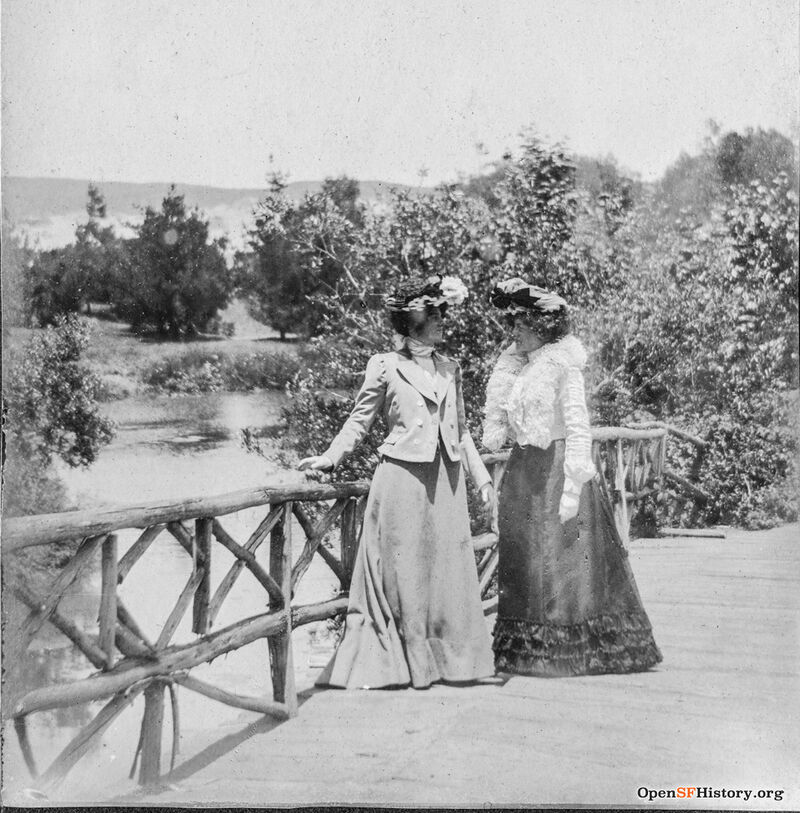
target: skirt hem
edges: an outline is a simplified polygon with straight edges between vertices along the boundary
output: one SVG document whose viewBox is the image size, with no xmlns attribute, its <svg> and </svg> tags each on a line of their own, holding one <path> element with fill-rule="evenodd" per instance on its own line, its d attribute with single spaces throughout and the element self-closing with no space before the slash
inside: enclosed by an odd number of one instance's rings
<svg viewBox="0 0 800 813">
<path fill-rule="evenodd" d="M 497 617 L 494 634 L 495 665 L 498 671 L 537 676 L 559 676 L 638 672 L 652 668 L 662 660 L 662 656 L 654 640 L 649 622 L 645 613 L 628 613 L 602 615 L 572 624 L 541 623 L 509 618 Z"/>
</svg>

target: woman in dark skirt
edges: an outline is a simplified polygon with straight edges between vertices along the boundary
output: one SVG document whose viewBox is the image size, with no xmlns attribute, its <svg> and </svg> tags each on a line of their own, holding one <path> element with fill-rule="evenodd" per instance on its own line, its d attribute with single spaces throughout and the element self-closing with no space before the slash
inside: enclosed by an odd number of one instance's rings
<svg viewBox="0 0 800 813">
<path fill-rule="evenodd" d="M 487 448 L 498 451 L 508 440 L 514 444 L 499 492 L 498 612 L 494 633 L 495 664 L 498 671 L 541 676 L 559 676 L 643 671 L 662 661 L 608 502 L 596 479 L 582 371 L 587 357 L 579 339 L 569 334 L 566 302 L 561 297 L 513 278 L 495 287 L 490 296 L 493 304 L 504 311 L 512 328 L 515 342 L 501 354 L 488 383 L 483 442 Z"/>
<path fill-rule="evenodd" d="M 370 487 L 360 545 L 354 566 L 343 640 L 316 684 L 350 688 L 375 688 L 410 685 L 422 689 L 437 681 L 466 682 L 494 675 L 490 638 L 482 610 L 472 546 L 462 465 L 468 470 L 486 503 L 493 499 L 489 476 L 465 425 L 460 367 L 434 349 L 442 340 L 442 319 L 447 306 L 458 304 L 468 295 L 465 286 L 455 278 L 435 276 L 408 282 L 387 303 L 396 333 L 397 350 L 372 356 L 368 363 L 364 382 L 348 420 L 323 454 L 300 461 L 301 468 L 332 469 L 364 437 L 378 414 L 384 414 L 389 432 L 378 452 L 381 456 Z"/>
</svg>

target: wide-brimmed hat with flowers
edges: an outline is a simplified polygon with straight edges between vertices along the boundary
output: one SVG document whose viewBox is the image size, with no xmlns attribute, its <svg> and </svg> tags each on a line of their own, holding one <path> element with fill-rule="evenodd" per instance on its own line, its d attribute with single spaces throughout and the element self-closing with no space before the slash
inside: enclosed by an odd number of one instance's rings
<svg viewBox="0 0 800 813">
<path fill-rule="evenodd" d="M 555 313 L 567 310 L 567 302 L 559 295 L 539 287 L 529 284 L 520 278 L 513 278 L 496 284 L 490 292 L 489 297 L 491 304 L 511 314 L 536 312 L 549 313 Z"/>
<path fill-rule="evenodd" d="M 402 311 L 423 310 L 428 306 L 439 306 L 443 305 L 454 306 L 462 304 L 468 296 L 468 290 L 462 281 L 456 277 L 437 275 L 426 276 L 406 280 L 398 284 L 393 293 L 386 298 L 385 303 L 388 309 L 392 311 Z"/>
</svg>

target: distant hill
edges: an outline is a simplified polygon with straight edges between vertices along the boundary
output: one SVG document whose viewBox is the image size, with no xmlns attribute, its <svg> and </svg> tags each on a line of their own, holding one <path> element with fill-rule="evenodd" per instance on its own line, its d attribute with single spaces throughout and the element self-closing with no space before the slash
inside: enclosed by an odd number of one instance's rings
<svg viewBox="0 0 800 813">
<path fill-rule="evenodd" d="M 2 181 L 3 219 L 41 248 L 48 248 L 67 244 L 73 240 L 76 225 L 88 219 L 85 210 L 89 180 L 5 176 Z M 175 183 L 176 192 L 185 196 L 188 207 L 197 207 L 209 218 L 213 236 L 228 235 L 234 248 L 244 243 L 244 233 L 251 223 L 253 208 L 266 192 L 266 188 L 234 189 Z M 171 183 L 141 183 L 109 182 L 96 184 L 106 200 L 108 217 L 124 234 L 126 223 L 140 221 L 146 206 L 158 208 Z M 406 189 L 403 185 L 374 181 L 360 181 L 361 198 L 370 206 L 387 196 L 391 188 Z M 321 187 L 321 181 L 301 181 L 288 184 L 286 193 L 291 200 L 300 201 L 307 194 L 317 192 Z"/>
</svg>

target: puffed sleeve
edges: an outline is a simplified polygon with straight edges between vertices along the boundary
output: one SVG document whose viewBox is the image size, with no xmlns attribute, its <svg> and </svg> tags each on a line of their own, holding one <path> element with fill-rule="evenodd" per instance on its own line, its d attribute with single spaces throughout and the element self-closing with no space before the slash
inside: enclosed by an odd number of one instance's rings
<svg viewBox="0 0 800 813">
<path fill-rule="evenodd" d="M 370 357 L 367 365 L 363 384 L 356 398 L 355 405 L 346 421 L 323 455 L 329 458 L 336 467 L 345 456 L 351 453 L 368 432 L 384 403 L 386 392 L 386 378 L 385 359 L 381 354 Z"/>
<path fill-rule="evenodd" d="M 519 359 L 514 352 L 516 346 L 512 345 L 500 355 L 487 383 L 482 439 L 483 446 L 492 451 L 498 451 L 506 441 L 510 427 L 506 408 L 508 395 L 522 365 Z"/>
<path fill-rule="evenodd" d="M 462 380 L 460 366 L 457 365 L 455 377 L 456 383 L 456 397 L 460 442 L 464 467 L 471 478 L 476 488 L 479 489 L 491 481 L 491 477 L 477 450 L 472 437 L 467 427 L 463 397 Z"/>
<path fill-rule="evenodd" d="M 583 374 L 578 367 L 570 366 L 566 368 L 561 390 L 561 396 L 565 428 L 565 453 L 564 472 L 565 476 L 564 493 L 579 494 L 583 484 L 592 478 L 596 472 L 592 457 L 592 439 L 585 395 Z"/>
</svg>

